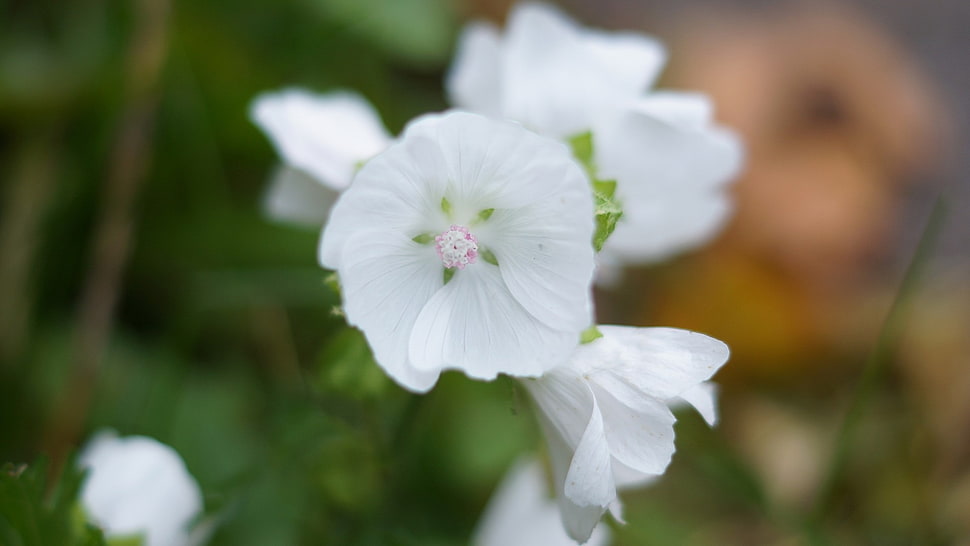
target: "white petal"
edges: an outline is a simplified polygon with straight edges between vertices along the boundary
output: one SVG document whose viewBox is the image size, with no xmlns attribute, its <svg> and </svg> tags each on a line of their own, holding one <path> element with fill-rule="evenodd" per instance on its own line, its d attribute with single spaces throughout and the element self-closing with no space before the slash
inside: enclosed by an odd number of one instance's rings
<svg viewBox="0 0 970 546">
<path fill-rule="evenodd" d="M 547 487 L 539 462 L 534 459 L 522 459 L 513 466 L 497 489 L 479 523 L 471 543 L 477 546 L 573 546 L 577 543 L 567 535 L 561 520 L 558 507 L 546 494 Z M 587 544 L 591 546 L 605 546 L 610 538 L 609 528 L 601 527 L 595 531 Z"/>
<path fill-rule="evenodd" d="M 669 124 L 685 127 L 691 127 L 702 130 L 709 126 L 713 123 L 713 104 L 709 97 L 701 93 L 691 92 L 657 91 L 640 98 L 631 108 L 636 111 L 663 121 Z"/>
<path fill-rule="evenodd" d="M 534 516 L 537 508 L 549 502 L 546 492 L 547 488 L 541 467 L 536 459 L 521 459 L 514 464 L 495 491 L 479 523 L 474 543 L 480 545 L 502 545 L 510 543 L 518 543 L 517 534 L 521 531 L 512 527 L 509 523 L 523 523 L 525 517 Z"/>
<path fill-rule="evenodd" d="M 410 338 L 409 353 L 411 361 L 417 369 L 431 371 L 449 368 L 460 369 L 473 378 L 491 380 L 499 373 L 517 376 L 537 376 L 562 361 L 574 345 L 576 332 L 565 332 L 552 329 L 528 313 L 515 299 L 506 287 L 496 266 L 481 262 L 456 272 L 450 282 L 432 296 L 418 317 Z"/>
<path fill-rule="evenodd" d="M 571 538 L 581 542 L 587 540 L 604 512 L 616 496 L 611 473 L 609 447 L 606 441 L 602 419 L 589 385 L 583 377 L 561 366 L 534 380 L 523 381 L 540 410 L 538 417 L 547 440 L 563 524 Z"/>
<path fill-rule="evenodd" d="M 526 207 L 512 211 L 496 211 L 489 222 L 494 232 L 484 234 L 481 238 L 496 255 L 505 284 L 518 302 L 543 323 L 556 329 L 580 332 L 592 323 L 592 307 L 589 289 L 595 266 L 593 247 L 590 243 L 592 232 L 592 216 L 588 186 L 580 192 L 564 192 L 541 205 Z"/>
<path fill-rule="evenodd" d="M 637 200 L 623 200 L 624 211 L 613 233 L 604 245 L 601 259 L 614 266 L 624 263 L 642 263 L 662 260 L 676 253 L 699 246 L 718 234 L 727 221 L 732 210 L 731 200 L 724 192 L 689 195 L 680 195 L 675 189 L 665 195 L 660 191 L 656 197 Z"/>
<path fill-rule="evenodd" d="M 593 207 L 584 170 L 575 161 L 569 148 L 561 142 L 537 135 L 512 122 L 493 120 L 479 115 L 453 111 L 442 115 L 422 117 L 419 122 L 408 126 L 406 138 L 424 137 L 434 141 L 439 149 L 439 162 L 427 164 L 428 171 L 446 180 L 446 196 L 455 209 L 455 218 L 460 222 L 473 218 L 482 210 L 489 208 L 505 209 L 544 204 L 565 214 L 588 216 Z M 548 203 L 552 198 L 564 196 L 565 203 Z"/>
<path fill-rule="evenodd" d="M 680 394 L 680 398 L 694 407 L 701 415 L 710 426 L 714 426 L 718 423 L 717 402 L 717 386 L 711 382 L 704 382 Z"/>
<path fill-rule="evenodd" d="M 633 262 L 651 261 L 704 242 L 716 233 L 731 208 L 724 189 L 741 167 L 742 147 L 733 133 L 710 124 L 710 103 L 700 95 L 666 93 L 656 97 L 650 96 L 619 115 L 604 119 L 594 130 L 594 150 L 600 178 L 617 180 L 617 196 L 623 205 L 624 215 L 603 250 Z"/>
<path fill-rule="evenodd" d="M 611 455 L 632 470 L 648 474 L 662 474 L 668 465 L 674 452 L 674 416 L 663 401 L 647 396 L 622 397 L 626 400 L 635 400 L 637 405 L 631 406 L 622 402 L 610 392 L 597 385 L 594 380 L 592 387 L 602 414 L 606 439 Z"/>
<path fill-rule="evenodd" d="M 543 4 L 523 4 L 513 10 L 510 18 L 502 61 L 505 105 L 505 115 L 545 134 L 556 137 L 567 137 L 589 130 L 596 119 L 612 109 L 635 99 L 652 82 L 663 63 L 664 51 L 657 42 L 639 35 L 585 31 L 554 8 Z"/>
<path fill-rule="evenodd" d="M 616 94 L 621 97 L 635 97 L 652 87 L 663 68 L 666 62 L 667 53 L 664 47 L 659 41 L 644 35 L 627 32 L 614 32 L 587 30 L 583 35 L 583 43 L 590 55 L 590 61 L 601 64 L 600 73 L 609 78 Z"/>
<path fill-rule="evenodd" d="M 729 350 L 725 344 L 713 338 L 691 331 L 669 328 L 639 328 L 620 326 L 603 325 L 598 327 L 604 336 L 591 343 L 581 345 L 576 351 L 570 364 L 628 407 L 637 408 L 642 394 L 666 401 L 679 396 L 712 376 L 728 360 Z"/>
<path fill-rule="evenodd" d="M 411 238 L 421 234 L 441 232 L 447 225 L 441 210 L 441 200 L 447 180 L 440 149 L 433 135 L 417 132 L 412 137 L 401 139 L 364 165 L 355 177 L 352 186 L 340 196 L 324 229 L 319 249 L 319 260 L 324 267 L 339 269 L 344 246 L 351 235 L 362 230 L 381 229 L 401 233 Z"/>
<path fill-rule="evenodd" d="M 608 442 L 606 434 L 603 415 L 600 410 L 598 401 L 594 396 L 594 404 L 590 419 L 573 456 L 566 478 L 564 490 L 565 496 L 579 506 L 599 506 L 604 512 L 616 498 L 616 492 L 613 480 L 611 464 L 611 446 Z"/>
<path fill-rule="evenodd" d="M 629 467 L 614 459 L 612 462 L 615 483 L 618 490 L 637 488 L 641 488 L 650 485 L 659 479 L 661 475 L 637 471 Z M 614 512 L 614 518 L 621 522 L 622 520 Z"/>
<path fill-rule="evenodd" d="M 325 229 L 320 248 L 320 261 L 326 267 L 339 268 L 340 250 L 346 239 L 352 232 L 377 226 L 403 232 L 412 237 L 424 233 L 440 234 L 451 223 L 440 209 L 443 197 L 454 207 L 452 219 L 465 226 L 483 210 L 526 207 L 562 194 L 563 203 L 546 205 L 570 216 L 589 217 L 592 206 L 584 175 L 564 144 L 534 134 L 513 123 L 491 120 L 482 116 L 460 112 L 451 112 L 441 115 L 425 115 L 409 124 L 400 140 L 363 166 L 351 187 L 341 196 Z M 573 219 L 580 227 L 587 225 L 592 234 L 592 222 Z"/>
<path fill-rule="evenodd" d="M 501 109 L 500 50 L 502 46 L 498 32 L 494 26 L 484 23 L 471 23 L 464 28 L 459 38 L 453 63 L 446 78 L 446 86 L 451 102 L 456 106 L 493 117 L 501 117 Z"/>
<path fill-rule="evenodd" d="M 557 437 L 561 438 L 568 450 L 569 455 L 565 459 L 565 470 L 572 458 L 572 453 L 578 445 L 587 427 L 593 411 L 594 396 L 587 381 L 581 375 L 574 373 L 567 367 L 562 366 L 554 369 L 534 380 L 523 380 L 522 384 L 526 387 L 539 409 L 542 424 L 551 427 L 550 432 L 555 432 Z M 565 481 L 565 472 L 563 472 L 561 483 Z"/>
<path fill-rule="evenodd" d="M 198 485 L 188 472 L 180 457 L 173 449 L 150 438 L 139 436 L 119 438 L 112 433 L 102 432 L 92 439 L 79 458 L 79 464 L 90 472 L 82 488 L 81 498 L 85 508 L 96 524 L 103 528 L 108 536 L 143 534 L 146 546 L 186 546 L 189 542 L 189 526 L 202 510 L 202 497 Z"/>
<path fill-rule="evenodd" d="M 524 381 L 541 409 L 538 415 L 539 422 L 546 438 L 553 471 L 553 477 L 562 526 L 570 537 L 581 544 L 588 539 L 593 542 L 602 527 L 596 527 L 606 509 L 598 505 L 580 506 L 568 498 L 565 492 L 567 478 L 573 459 L 575 450 L 590 419 L 593 403 L 592 395 L 587 385 L 580 383 L 573 383 L 574 387 L 578 386 L 580 390 L 571 394 L 560 390 L 563 385 L 557 386 L 547 384 L 548 392 L 543 393 L 542 386 L 536 391 L 537 383 L 546 381 L 549 376 L 557 374 L 553 372 L 544 376 L 537 381 Z M 570 440 L 563 436 L 563 430 L 568 434 Z"/>
<path fill-rule="evenodd" d="M 585 544 L 594 542 L 593 538 L 598 530 L 605 528 L 598 525 L 606 509 L 597 505 L 581 506 L 573 502 L 568 497 L 560 496 L 558 502 L 562 523 L 568 535 L 579 544 Z"/>
<path fill-rule="evenodd" d="M 264 207 L 267 215 L 276 220 L 296 223 L 319 228 L 325 223 L 330 209 L 338 195 L 336 191 L 324 185 L 301 170 L 286 166 L 281 166 L 274 173 L 264 199 Z"/>
<path fill-rule="evenodd" d="M 494 209 L 490 220 L 472 227 L 479 241 L 497 256 L 503 277 L 515 298 L 535 317 L 555 329 L 581 331 L 591 323 L 590 283 L 594 267 L 593 250 L 590 243 L 593 231 L 592 201 L 586 176 L 564 144 L 534 134 L 517 125 L 460 112 L 430 119 L 407 130 L 407 139 L 419 134 L 436 141 L 441 149 L 443 176 L 448 180 L 446 196 L 454 208 L 457 222 L 473 221 L 481 210 Z"/>
<path fill-rule="evenodd" d="M 396 381 L 404 387 L 416 392 L 425 392 L 433 386 L 439 374 L 437 370 L 420 370 L 411 365 L 407 359 L 408 341 L 417 318 L 422 309 L 442 285 L 442 266 L 432 247 L 418 244 L 399 233 L 364 231 L 350 237 L 343 256 L 341 275 L 345 312 L 349 323 L 359 327 L 364 333 L 379 365 Z"/>
<path fill-rule="evenodd" d="M 617 116 L 604 119 L 594 130 L 594 151 L 601 178 L 618 180 L 618 184 L 626 184 L 624 195 L 650 194 L 655 187 L 670 189 L 708 189 L 723 186 L 735 176 L 741 165 L 742 149 L 739 140 L 732 132 L 717 126 L 697 125 L 692 117 L 698 115 L 672 109 L 670 115 L 658 115 L 649 98 L 645 104 L 627 109 Z M 683 110 L 697 109 L 697 99 L 684 97 Z"/>
<path fill-rule="evenodd" d="M 303 170 L 335 190 L 342 190 L 349 184 L 358 165 L 383 150 L 390 142 L 390 137 L 372 106 L 361 96 L 348 92 L 336 92 L 318 95 L 299 89 L 290 89 L 261 95 L 255 99 L 251 107 L 251 119 L 267 133 L 285 162 Z"/>
</svg>

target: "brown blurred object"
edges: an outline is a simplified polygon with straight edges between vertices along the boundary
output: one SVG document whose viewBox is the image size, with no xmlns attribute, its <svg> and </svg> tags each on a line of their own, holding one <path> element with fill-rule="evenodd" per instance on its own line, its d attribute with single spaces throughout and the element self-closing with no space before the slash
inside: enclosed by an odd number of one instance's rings
<svg viewBox="0 0 970 546">
<path fill-rule="evenodd" d="M 642 322 L 690 327 L 726 340 L 736 356 L 725 376 L 779 378 L 800 362 L 817 372 L 843 360 L 832 355 L 855 357 L 871 347 L 898 280 L 886 278 L 886 267 L 894 256 L 899 209 L 907 186 L 937 165 L 947 134 L 937 95 L 910 58 L 886 34 L 860 14 L 843 6 L 813 3 L 805 6 L 789 5 L 755 13 L 730 12 L 686 17 L 669 45 L 674 57 L 664 87 L 703 91 L 713 98 L 719 120 L 739 133 L 747 145 L 746 170 L 734 186 L 737 211 L 722 237 L 713 245 L 661 274 Z"/>
<path fill-rule="evenodd" d="M 922 415 L 939 449 L 945 453 L 941 471 L 949 475 L 960 468 L 970 470 L 970 336 L 970 264 L 946 270 L 937 270 L 914 296 L 900 342 L 899 365 L 905 384 L 922 410 Z"/>
<path fill-rule="evenodd" d="M 931 435 L 936 453 L 935 466 L 931 470 L 935 487 L 947 493 L 936 508 L 943 526 L 955 535 L 970 541 L 970 336 L 970 263 L 944 270 L 933 271 L 932 282 L 926 282 L 913 299 L 909 318 L 900 341 L 899 366 L 907 394 L 911 397 L 918 412 L 921 427 Z"/>
<path fill-rule="evenodd" d="M 475 20 L 487 20 L 500 25 L 505 19 L 512 6 L 516 4 L 516 0 L 463 0 L 458 2 L 461 18 L 468 21 Z"/>
</svg>

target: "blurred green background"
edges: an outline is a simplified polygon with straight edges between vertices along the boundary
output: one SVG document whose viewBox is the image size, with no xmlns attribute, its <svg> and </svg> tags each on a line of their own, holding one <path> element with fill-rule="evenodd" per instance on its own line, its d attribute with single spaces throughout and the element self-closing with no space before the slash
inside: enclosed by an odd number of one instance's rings
<svg viewBox="0 0 970 546">
<path fill-rule="evenodd" d="M 472 16 L 501 20 L 509 2 L 481 0 L 96 1 L 0 0 L 0 431 L 0 462 L 33 462 L 43 452 L 59 462 L 98 428 L 149 435 L 175 447 L 203 488 L 207 513 L 218 519 L 213 545 L 317 544 L 464 545 L 492 489 L 518 454 L 542 448 L 525 395 L 509 379 L 483 384 L 449 372 L 429 396 L 412 396 L 391 383 L 373 363 L 363 339 L 333 311 L 339 302 L 315 262 L 316 232 L 272 223 L 261 212 L 262 192 L 277 159 L 268 141 L 248 119 L 248 103 L 260 92 L 291 86 L 357 90 L 374 103 L 394 133 L 415 115 L 446 108 L 442 81 L 460 25 Z M 959 1 L 934 3 L 922 19 L 911 19 L 903 1 L 856 9 L 842 4 L 681 3 L 573 1 L 560 4 L 588 24 L 650 31 L 666 39 L 673 57 L 663 85 L 704 91 L 714 96 L 722 122 L 736 128 L 749 144 L 748 168 L 735 188 L 739 211 L 723 236 L 708 247 L 665 264 L 631 271 L 620 285 L 597 292 L 601 321 L 692 328 L 727 341 L 734 357 L 721 375 L 723 423 L 713 431 L 687 411 L 678 424 L 678 452 L 667 475 L 656 486 L 626 495 L 628 525 L 617 528 L 615 544 L 970 544 L 970 289 L 965 214 L 968 203 L 962 156 L 949 152 L 965 133 L 966 97 L 955 97 L 967 74 L 940 77 L 966 50 L 967 11 Z"/>
</svg>

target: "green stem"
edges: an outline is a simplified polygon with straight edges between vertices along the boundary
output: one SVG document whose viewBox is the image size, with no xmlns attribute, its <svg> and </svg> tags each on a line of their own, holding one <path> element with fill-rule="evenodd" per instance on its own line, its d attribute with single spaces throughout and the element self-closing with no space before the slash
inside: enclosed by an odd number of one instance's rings
<svg viewBox="0 0 970 546">
<path fill-rule="evenodd" d="M 821 485 L 808 524 L 815 529 L 824 517 L 826 508 L 833 499 L 838 485 L 843 475 L 850 447 L 860 421 L 899 338 L 908 305 L 929 260 L 933 247 L 938 239 L 946 212 L 942 196 L 937 199 L 919 243 L 884 322 L 875 346 L 868 356 L 856 389 L 838 433 L 825 477 Z"/>
</svg>

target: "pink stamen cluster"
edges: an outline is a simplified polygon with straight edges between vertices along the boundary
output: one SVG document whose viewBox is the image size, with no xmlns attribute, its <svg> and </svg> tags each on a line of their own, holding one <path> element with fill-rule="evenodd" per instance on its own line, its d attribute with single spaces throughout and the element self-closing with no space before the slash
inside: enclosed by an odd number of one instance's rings
<svg viewBox="0 0 970 546">
<path fill-rule="evenodd" d="M 458 225 L 452 225 L 448 230 L 435 237 L 435 248 L 445 268 L 454 268 L 463 269 L 466 265 L 475 263 L 478 255 L 478 242 L 476 237 L 470 233 L 466 227 Z"/>
</svg>

